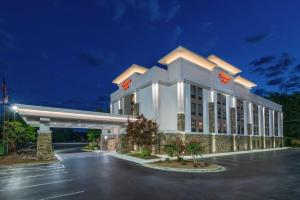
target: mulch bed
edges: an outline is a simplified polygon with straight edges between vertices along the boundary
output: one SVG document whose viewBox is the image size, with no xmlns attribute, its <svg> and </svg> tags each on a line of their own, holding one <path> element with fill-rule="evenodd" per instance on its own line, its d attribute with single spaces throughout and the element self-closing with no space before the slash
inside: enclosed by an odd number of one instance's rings
<svg viewBox="0 0 300 200">
<path fill-rule="evenodd" d="M 132 156 L 138 158 L 147 160 L 152 159 L 160 158 L 160 157 L 153 155 L 142 157 L 144 156 L 142 156 L 138 153 L 132 153 L 128 154 L 128 156 Z"/>
<path fill-rule="evenodd" d="M 199 161 L 197 166 L 195 166 L 193 162 L 189 160 L 186 160 L 179 162 L 176 160 L 174 160 L 170 161 L 160 161 L 152 163 L 150 164 L 153 165 L 159 166 L 172 168 L 187 169 L 213 169 L 219 166 L 216 165 L 211 163 L 200 162 Z"/>
</svg>

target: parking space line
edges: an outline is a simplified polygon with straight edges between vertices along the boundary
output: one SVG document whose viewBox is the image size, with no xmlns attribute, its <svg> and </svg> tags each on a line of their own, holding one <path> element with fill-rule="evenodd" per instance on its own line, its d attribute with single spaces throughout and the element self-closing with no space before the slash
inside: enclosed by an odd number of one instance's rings
<svg viewBox="0 0 300 200">
<path fill-rule="evenodd" d="M 69 193 L 60 195 L 52 196 L 41 199 L 38 200 L 45 200 L 58 198 L 74 195 L 79 194 L 85 192 L 83 191 L 76 191 L 78 192 Z"/>
<path fill-rule="evenodd" d="M 0 174 L 6 175 L 7 174 L 23 173 L 34 172 L 43 171 L 47 171 L 59 169 L 63 169 L 66 167 L 59 167 L 55 168 L 49 168 L 45 169 L 41 168 L 40 169 L 36 169 L 22 170 L 24 169 L 18 170 L 18 169 L 6 171 L 0 171 Z"/>
<path fill-rule="evenodd" d="M 0 190 L 0 192 L 7 191 L 16 190 L 29 188 L 41 186 L 54 184 L 66 182 L 74 181 L 74 179 L 69 179 L 65 180 L 51 182 L 38 184 L 32 185 L 31 185 L 20 187 L 9 189 Z"/>
<path fill-rule="evenodd" d="M 66 172 L 62 170 L 63 171 L 58 171 L 58 173 L 54 173 L 42 174 L 35 175 L 21 176 L 15 177 L 11 176 L 0 176 L 1 178 L 0 182 L 4 180 L 5 180 L 17 178 L 30 178 L 39 177 L 52 175 L 61 174 L 66 174 L 70 172 Z M 4 177 L 4 179 L 2 178 Z"/>
</svg>

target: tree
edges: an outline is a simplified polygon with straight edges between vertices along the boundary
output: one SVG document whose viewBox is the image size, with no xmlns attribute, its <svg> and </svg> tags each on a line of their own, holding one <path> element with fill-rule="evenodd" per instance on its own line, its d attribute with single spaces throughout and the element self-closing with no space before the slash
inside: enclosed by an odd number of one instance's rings
<svg viewBox="0 0 300 200">
<path fill-rule="evenodd" d="M 201 145 L 200 141 L 196 140 L 193 140 L 191 141 L 187 144 L 186 149 L 187 153 L 191 154 L 193 158 L 194 167 L 195 166 L 197 166 L 198 162 L 198 156 L 202 154 L 203 152 L 203 147 Z"/>
<path fill-rule="evenodd" d="M 137 120 L 133 121 L 128 121 L 128 125 L 126 131 L 130 142 L 139 146 L 140 147 L 144 148 L 147 146 L 153 145 L 157 143 L 158 125 L 155 121 L 149 120 L 142 115 L 141 115 L 137 117 Z"/>
<path fill-rule="evenodd" d="M 88 141 L 92 142 L 93 146 L 96 144 L 99 139 L 101 134 L 101 130 L 95 129 L 89 129 L 87 133 L 87 137 Z"/>
<path fill-rule="evenodd" d="M 25 124 L 18 121 L 14 121 L 10 122 L 6 121 L 8 122 L 5 122 L 5 133 L 7 134 L 7 138 L 9 147 L 9 149 L 15 151 L 17 146 L 28 142 L 35 142 L 37 137 L 37 134 L 35 128 Z"/>
</svg>

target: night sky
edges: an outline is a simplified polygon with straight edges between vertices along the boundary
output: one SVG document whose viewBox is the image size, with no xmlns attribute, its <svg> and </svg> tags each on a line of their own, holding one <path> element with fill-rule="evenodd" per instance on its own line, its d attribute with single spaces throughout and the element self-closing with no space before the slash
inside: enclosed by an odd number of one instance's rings
<svg viewBox="0 0 300 200">
<path fill-rule="evenodd" d="M 202 1 L 156 0 L 149 1 L 135 0 L 71 0 L 40 0 L 32 1 L 0 0 L 0 75 L 5 77 L 8 85 L 10 101 L 19 103 L 91 110 L 98 108 L 105 109 L 109 107 L 109 96 L 117 87 L 111 83 L 113 79 L 133 63 L 139 64 L 147 67 L 160 66 L 157 61 L 172 50 L 181 45 L 204 56 L 213 53 L 244 71 L 240 74 L 258 84 L 256 94 L 263 94 L 269 91 L 273 91 L 293 93 L 300 90 L 300 1 L 296 0 L 245 1 L 213 0 Z"/>
</svg>

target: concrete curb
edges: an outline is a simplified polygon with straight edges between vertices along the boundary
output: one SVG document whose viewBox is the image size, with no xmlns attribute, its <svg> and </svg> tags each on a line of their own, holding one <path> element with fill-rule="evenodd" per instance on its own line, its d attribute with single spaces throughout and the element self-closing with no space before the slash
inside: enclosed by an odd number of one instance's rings
<svg viewBox="0 0 300 200">
<path fill-rule="evenodd" d="M 210 169 L 186 169 L 176 168 L 166 167 L 158 166 L 150 164 L 142 164 L 142 166 L 154 169 L 166 171 L 178 172 L 193 173 L 209 173 L 222 172 L 226 170 L 227 169 L 221 166 L 217 166 L 216 168 Z"/>
<path fill-rule="evenodd" d="M 156 155 L 157 156 L 161 158 L 151 159 L 147 160 L 123 154 L 115 153 L 117 152 L 113 152 L 108 154 L 110 155 L 117 158 L 125 160 L 143 165 L 144 164 L 160 161 L 160 160 L 162 161 L 169 156 L 160 154 Z M 254 150 L 241 151 L 235 152 L 217 153 L 209 154 L 205 154 L 201 156 L 199 156 L 199 159 L 214 157 L 225 156 L 235 155 L 253 153 L 257 153 L 261 152 L 274 151 L 281 150 L 290 149 L 290 147 L 283 147 L 281 148 L 264 149 Z M 192 159 L 192 156 L 184 156 L 184 159 L 188 159 L 186 160 Z"/>
</svg>

